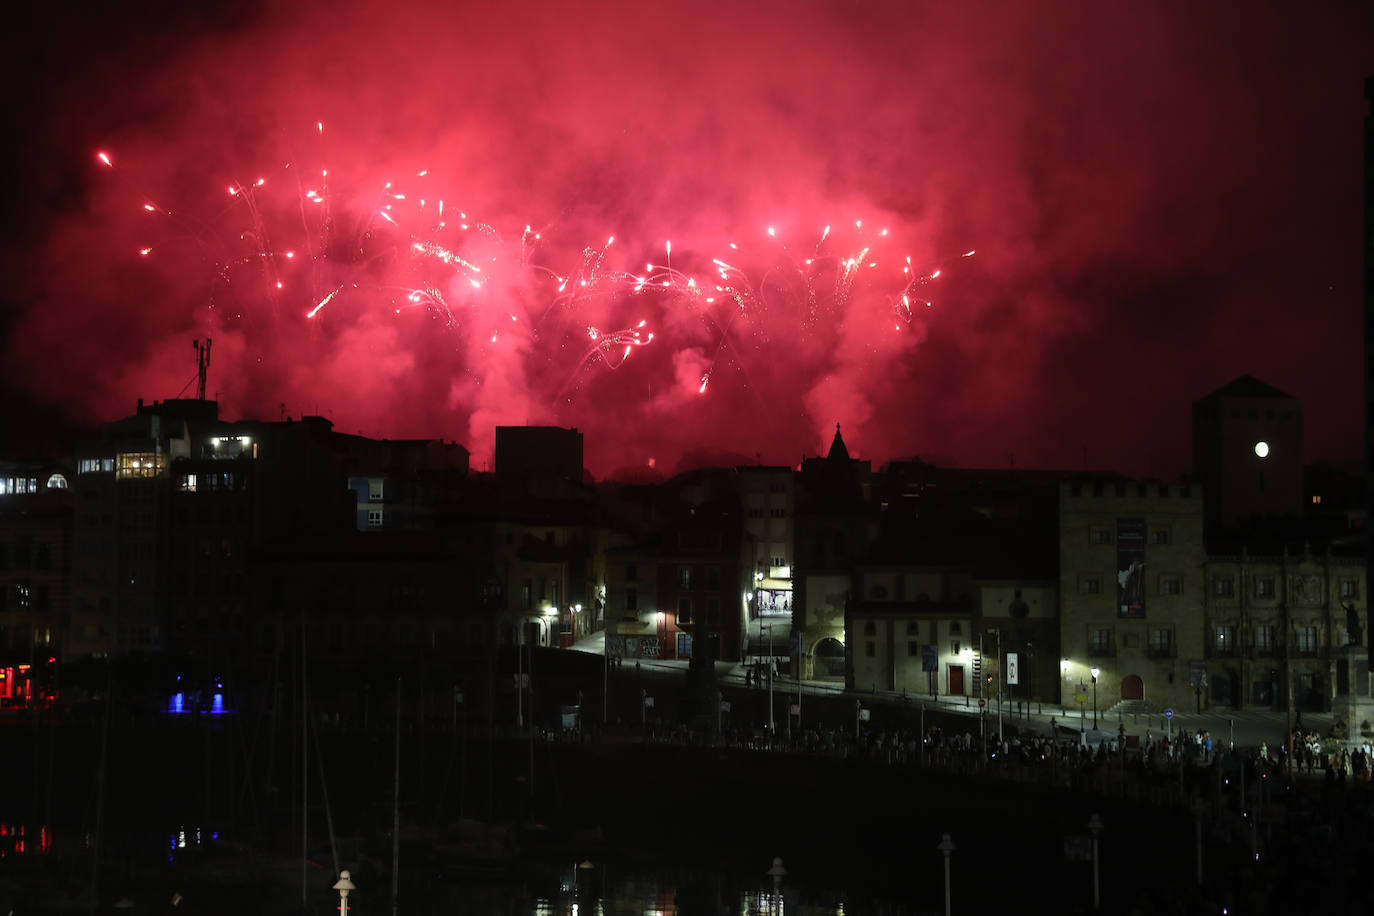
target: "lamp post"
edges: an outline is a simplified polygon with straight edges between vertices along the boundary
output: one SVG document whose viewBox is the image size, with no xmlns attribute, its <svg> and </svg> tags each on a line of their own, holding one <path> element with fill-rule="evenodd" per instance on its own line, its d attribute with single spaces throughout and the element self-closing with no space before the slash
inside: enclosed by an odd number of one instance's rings
<svg viewBox="0 0 1374 916">
<path fill-rule="evenodd" d="M 350 870 L 345 869 L 340 872 L 339 880 L 332 887 L 339 892 L 340 901 L 339 908 L 339 916 L 347 916 L 348 912 L 348 906 L 347 899 L 350 892 L 356 889 L 356 885 L 351 880 Z"/>
<path fill-rule="evenodd" d="M 765 874 L 773 879 L 773 892 L 769 909 L 774 912 L 780 912 L 781 890 L 782 879 L 788 874 L 787 870 L 783 865 L 781 857 L 775 857 L 771 867 Z"/>
<path fill-rule="evenodd" d="M 997 654 L 998 662 L 997 687 L 998 742 L 1000 751 L 1000 744 L 1003 739 L 1002 710 L 1002 696 L 1004 680 L 1002 646 L 1000 636 L 1000 627 L 994 627 L 989 630 L 995 637 L 997 641 Z"/>
<path fill-rule="evenodd" d="M 1093 880 L 1093 910 L 1098 910 L 1100 906 L 1099 861 L 1099 836 L 1103 826 L 1099 814 L 1093 813 L 1090 818 L 1088 825 L 1092 838 Z"/>
<path fill-rule="evenodd" d="M 773 660 L 772 653 L 771 626 L 764 624 L 763 627 L 768 639 L 769 655 L 766 670 L 768 681 L 768 697 L 769 715 L 768 719 L 769 731 L 769 747 L 773 746 L 775 729 L 773 691 Z"/>
<path fill-rule="evenodd" d="M 1092 681 L 1093 693 L 1094 725 L 1095 731 L 1098 727 L 1097 687 L 1098 676 L 1100 672 L 1100 668 L 1093 667 L 1090 671 Z"/>
<path fill-rule="evenodd" d="M 943 855 L 944 866 L 945 916 L 950 916 L 951 910 L 951 890 L 950 867 L 950 857 L 956 846 L 952 840 L 950 834 L 944 833 L 937 848 Z"/>
</svg>

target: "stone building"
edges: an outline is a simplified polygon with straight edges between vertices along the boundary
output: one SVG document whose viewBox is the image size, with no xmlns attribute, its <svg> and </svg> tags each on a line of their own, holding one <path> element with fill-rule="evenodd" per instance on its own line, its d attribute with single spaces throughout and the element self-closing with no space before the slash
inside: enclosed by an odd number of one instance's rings
<svg viewBox="0 0 1374 916">
<path fill-rule="evenodd" d="M 1060 484 L 1059 517 L 1060 701 L 1070 705 L 1081 690 L 1101 711 L 1123 700 L 1144 701 L 1151 708 L 1192 708 L 1196 699 L 1189 680 L 1199 678 L 1205 661 L 1202 636 L 1206 597 L 1202 494 L 1199 487 L 1113 478 L 1071 480 Z M 1094 691 L 1092 669 L 1098 670 Z"/>
<path fill-rule="evenodd" d="M 1351 642 L 1350 623 L 1362 634 L 1368 623 L 1364 559 L 1361 545 L 1330 544 L 1318 554 L 1308 544 L 1287 546 L 1255 539 L 1251 544 L 1215 541 L 1206 562 L 1207 586 L 1205 628 L 1206 680 L 1200 697 L 1210 706 L 1243 709 L 1329 710 L 1340 685 L 1341 650 Z M 1367 665 L 1361 656 L 1358 667 L 1345 676 L 1365 680 L 1363 693 L 1368 694 Z"/>
</svg>

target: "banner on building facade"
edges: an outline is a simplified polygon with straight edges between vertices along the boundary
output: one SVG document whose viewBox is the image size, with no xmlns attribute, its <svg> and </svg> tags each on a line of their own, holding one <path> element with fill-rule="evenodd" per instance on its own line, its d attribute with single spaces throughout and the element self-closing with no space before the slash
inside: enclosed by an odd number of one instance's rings
<svg viewBox="0 0 1374 916">
<path fill-rule="evenodd" d="M 1019 674 L 1018 653 L 1006 653 L 1006 661 L 1007 685 L 1019 685 Z"/>
<path fill-rule="evenodd" d="M 1118 600 L 1118 618 L 1143 618 L 1145 614 L 1144 570 L 1145 566 L 1145 522 L 1143 518 L 1118 518 L 1116 527 Z"/>
</svg>

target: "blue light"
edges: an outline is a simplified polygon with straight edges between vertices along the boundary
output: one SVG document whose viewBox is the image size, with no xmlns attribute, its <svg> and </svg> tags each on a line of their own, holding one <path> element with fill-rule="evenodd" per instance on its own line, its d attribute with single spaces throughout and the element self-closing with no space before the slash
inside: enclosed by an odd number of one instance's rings
<svg viewBox="0 0 1374 916">
<path fill-rule="evenodd" d="M 223 693 L 216 693 L 214 695 L 212 708 L 210 712 L 213 715 L 221 715 L 225 713 L 223 698 Z"/>
<path fill-rule="evenodd" d="M 178 692 L 173 696 L 171 705 L 170 712 L 174 714 L 182 714 L 184 711 L 184 693 Z"/>
</svg>

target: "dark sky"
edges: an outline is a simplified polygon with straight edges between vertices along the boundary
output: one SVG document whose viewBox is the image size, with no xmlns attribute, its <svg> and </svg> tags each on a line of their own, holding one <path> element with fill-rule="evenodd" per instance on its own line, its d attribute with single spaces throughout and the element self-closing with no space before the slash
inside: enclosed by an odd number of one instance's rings
<svg viewBox="0 0 1374 916">
<path fill-rule="evenodd" d="M 1360 454 L 1362 81 L 1374 71 L 1374 14 L 1363 4 L 1030 3 L 510 4 L 330 3 L 252 4 L 141 3 L 23 15 L 6 40 L 6 84 L 15 90 L 6 160 L 16 202 L 4 213 L 3 380 L 11 448 L 50 407 L 72 425 L 117 418 L 145 399 L 191 395 L 195 338 L 214 338 L 209 390 L 230 418 L 324 413 L 342 430 L 374 436 L 456 438 L 488 461 L 496 424 L 549 423 L 582 428 L 593 473 L 650 462 L 669 471 L 686 451 L 705 446 L 788 464 L 825 449 L 838 421 L 852 452 L 879 462 L 914 455 L 967 466 L 1100 467 L 1171 478 L 1188 466 L 1188 403 L 1245 372 L 1303 399 L 1309 460 Z"/>
</svg>

